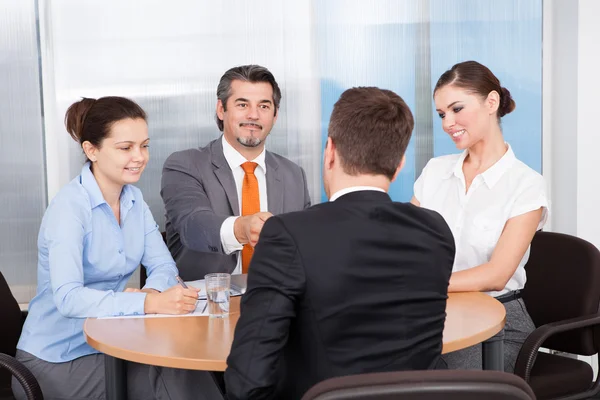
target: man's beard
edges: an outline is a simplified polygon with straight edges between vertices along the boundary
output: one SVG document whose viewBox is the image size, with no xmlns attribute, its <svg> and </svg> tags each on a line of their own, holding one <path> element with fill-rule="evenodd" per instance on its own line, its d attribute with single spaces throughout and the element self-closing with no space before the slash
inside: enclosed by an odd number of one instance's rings
<svg viewBox="0 0 600 400">
<path fill-rule="evenodd" d="M 253 147 L 258 147 L 262 142 L 263 141 L 259 138 L 251 137 L 238 137 L 237 140 L 239 143 L 246 147 L 255 148 Z"/>
</svg>

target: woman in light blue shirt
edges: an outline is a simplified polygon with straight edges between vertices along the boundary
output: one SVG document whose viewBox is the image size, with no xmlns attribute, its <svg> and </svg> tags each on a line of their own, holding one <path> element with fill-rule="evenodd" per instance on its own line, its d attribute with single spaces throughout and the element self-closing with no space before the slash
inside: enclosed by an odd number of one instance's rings
<svg viewBox="0 0 600 400">
<path fill-rule="evenodd" d="M 149 159 L 148 149 L 149 141 L 145 112 L 133 101 L 119 97 L 105 97 L 97 100 L 84 98 L 70 106 L 65 117 L 67 132 L 80 143 L 88 160 L 79 175 L 63 188 L 51 202 L 43 218 L 38 238 L 38 282 L 36 295 L 29 305 L 29 312 L 17 348 L 17 358 L 36 375 L 46 399 L 105 399 L 104 356 L 86 343 L 83 333 L 84 318 L 152 313 L 183 314 L 194 310 L 198 294 L 195 289 L 184 289 L 175 281 L 178 271 L 140 190 L 132 185 L 138 181 Z M 128 398 L 140 399 L 163 398 L 219 398 L 220 394 L 208 372 L 176 370 L 129 363 L 128 372 Z M 147 269 L 148 278 L 143 289 L 124 289 L 127 282 L 140 263 Z M 17 398 L 26 398 L 20 386 L 13 380 L 13 389 Z"/>
</svg>

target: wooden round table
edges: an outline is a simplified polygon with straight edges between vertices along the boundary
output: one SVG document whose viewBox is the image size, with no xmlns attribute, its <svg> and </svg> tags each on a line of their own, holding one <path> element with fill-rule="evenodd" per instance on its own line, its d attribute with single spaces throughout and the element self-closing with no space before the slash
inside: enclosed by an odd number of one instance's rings
<svg viewBox="0 0 600 400">
<path fill-rule="evenodd" d="M 500 332 L 503 328 L 505 323 L 506 311 L 504 306 L 499 301 L 488 295 L 478 292 L 468 292 L 464 293 L 450 293 L 447 303 L 446 311 L 447 315 L 443 335 L 443 354 L 466 348 L 476 344 L 481 343 Z"/>
<path fill-rule="evenodd" d="M 119 319 L 87 319 L 84 325 L 84 332 L 87 342 L 94 348 L 112 357 L 107 359 L 107 386 L 113 393 L 107 392 L 107 397 L 111 399 L 123 398 L 114 391 L 121 392 L 123 383 L 118 376 L 123 374 L 124 368 L 120 359 L 145 364 L 194 370 L 221 371 L 226 370 L 226 360 L 230 351 L 236 324 L 239 318 L 240 297 L 233 297 L 231 301 L 229 318 L 215 319 L 204 317 L 186 317 Z M 484 342 L 502 330 L 505 322 L 505 307 L 495 299 L 483 293 L 471 292 L 469 293 L 451 293 L 447 303 L 442 354 L 465 348 L 478 343 L 484 343 L 484 369 L 502 369 L 502 341 Z M 489 360 L 486 364 L 486 353 Z"/>
<path fill-rule="evenodd" d="M 232 297 L 229 318 L 213 319 L 206 317 L 182 317 L 126 319 L 87 319 L 84 325 L 84 332 L 87 342 L 94 348 L 113 357 L 145 364 L 186 369 L 214 371 L 224 371 L 226 367 L 226 359 L 229 354 L 237 321 L 239 317 L 240 297 Z M 483 293 L 450 293 L 446 310 L 447 314 L 443 336 L 443 346 L 442 353 L 452 352 L 482 342 L 500 332 L 505 322 L 505 308 L 500 302 Z"/>
</svg>

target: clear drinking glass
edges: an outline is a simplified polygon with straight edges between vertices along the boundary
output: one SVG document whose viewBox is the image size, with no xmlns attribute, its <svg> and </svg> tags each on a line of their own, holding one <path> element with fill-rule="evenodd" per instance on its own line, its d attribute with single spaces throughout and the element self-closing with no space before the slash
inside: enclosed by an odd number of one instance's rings
<svg viewBox="0 0 600 400">
<path fill-rule="evenodd" d="M 206 289 L 209 315 L 210 318 L 222 318 L 229 315 L 230 299 L 230 281 L 231 275 L 227 273 L 213 273 L 205 275 L 205 285 Z"/>
</svg>

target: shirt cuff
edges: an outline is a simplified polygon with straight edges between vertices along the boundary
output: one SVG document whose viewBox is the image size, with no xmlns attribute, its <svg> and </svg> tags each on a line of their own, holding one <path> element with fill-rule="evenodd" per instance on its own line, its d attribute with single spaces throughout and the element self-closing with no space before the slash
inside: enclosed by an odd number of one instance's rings
<svg viewBox="0 0 600 400">
<path fill-rule="evenodd" d="M 542 215 L 538 224 L 537 230 L 542 229 L 547 221 L 549 214 L 549 207 L 548 200 L 542 196 L 535 201 L 521 206 L 511 212 L 509 219 L 514 217 L 519 216 L 532 211 L 542 208 Z"/>
<path fill-rule="evenodd" d="M 223 223 L 221 227 L 220 232 L 221 241 L 224 253 L 228 255 L 243 248 L 243 245 L 239 243 L 235 236 L 234 231 L 234 224 L 238 216 L 227 217 Z"/>
<path fill-rule="evenodd" d="M 142 289 L 153 289 L 159 292 L 163 292 L 175 285 L 179 282 L 173 277 L 168 277 L 166 280 L 165 277 L 158 274 L 152 274 L 158 276 L 152 276 L 148 277 L 144 286 Z"/>
<path fill-rule="evenodd" d="M 137 292 L 133 293 L 122 293 L 121 295 L 128 300 L 123 302 L 123 306 L 119 312 L 115 314 L 120 316 L 125 315 L 143 315 L 146 313 L 144 311 L 145 301 L 147 293 L 141 292 Z"/>
</svg>

